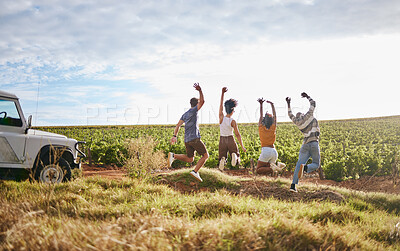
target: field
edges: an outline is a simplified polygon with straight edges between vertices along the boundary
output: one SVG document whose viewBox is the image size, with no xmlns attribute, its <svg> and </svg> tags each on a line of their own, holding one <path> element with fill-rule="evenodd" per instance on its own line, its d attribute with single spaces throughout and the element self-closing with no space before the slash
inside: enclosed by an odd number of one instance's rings
<svg viewBox="0 0 400 251">
<path fill-rule="evenodd" d="M 321 155 L 321 164 L 327 179 L 339 181 L 356 178 L 367 175 L 391 175 L 393 171 L 393 164 L 400 151 L 400 116 L 367 119 L 332 121 L 320 121 L 321 133 L 320 141 Z M 164 126 L 111 126 L 77 127 L 47 127 L 39 129 L 62 134 L 79 140 L 86 141 L 85 152 L 90 148 L 93 164 L 107 165 L 114 164 L 122 166 L 124 162 L 123 156 L 126 152 L 126 139 L 137 138 L 147 136 L 153 137 L 157 141 L 156 150 L 162 150 L 166 156 L 168 152 L 184 153 L 185 149 L 183 141 L 184 130 L 180 130 L 178 144 L 170 145 L 169 141 L 173 133 L 174 125 Z M 293 171 L 297 160 L 299 150 L 302 143 L 302 133 L 291 123 L 278 123 L 276 146 L 279 156 L 278 161 L 288 164 L 288 171 Z M 240 124 L 238 128 L 241 132 L 244 144 L 247 149 L 246 153 L 241 152 L 242 165 L 249 168 L 251 159 L 257 160 L 260 153 L 260 145 L 257 124 Z M 216 168 L 218 161 L 219 125 L 200 125 L 202 139 L 206 144 L 210 157 L 206 163 L 205 167 Z M 178 161 L 174 163 L 174 167 L 183 166 L 187 164 Z"/>
<path fill-rule="evenodd" d="M 183 163 L 174 163 L 175 168 L 167 170 L 149 166 L 160 166 L 152 159 L 159 159 L 163 164 L 168 151 L 184 152 L 182 131 L 177 145 L 172 146 L 168 143 L 174 126 L 158 126 L 41 128 L 49 131 L 61 133 L 87 142 L 85 150 L 91 149 L 92 157 L 99 169 L 111 166 L 128 174 L 119 178 L 87 177 L 77 174 L 72 182 L 55 185 L 24 181 L 0 181 L 0 249 L 5 250 L 235 250 L 400 250 L 400 195 L 375 192 L 363 192 L 336 186 L 353 180 L 362 182 L 387 177 L 394 181 L 398 160 L 400 137 L 400 116 L 383 118 L 340 121 L 321 121 L 321 153 L 325 175 L 334 180 L 313 183 L 301 181 L 298 194 L 289 193 L 290 177 L 270 177 L 253 175 L 249 167 L 250 159 L 257 159 L 259 154 L 259 142 L 256 127 L 250 124 L 239 125 L 248 153 L 242 153 L 244 170 L 231 168 L 224 173 L 216 169 L 217 148 L 219 135 L 217 125 L 203 125 L 200 130 L 211 156 L 205 168 L 199 170 L 204 181 L 198 184 L 189 174 L 189 167 Z M 278 124 L 277 148 L 280 160 L 288 164 L 288 173 L 293 169 L 301 143 L 301 135 L 294 126 L 288 123 Z M 142 156 L 139 163 L 135 156 Z"/>
</svg>

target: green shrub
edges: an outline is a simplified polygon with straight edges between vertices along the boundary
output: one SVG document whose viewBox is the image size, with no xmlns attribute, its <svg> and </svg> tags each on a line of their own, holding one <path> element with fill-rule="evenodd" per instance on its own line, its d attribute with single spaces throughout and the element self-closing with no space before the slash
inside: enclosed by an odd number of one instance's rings
<svg viewBox="0 0 400 251">
<path fill-rule="evenodd" d="M 115 164 L 122 167 L 123 161 L 120 156 L 126 154 L 126 148 L 124 144 L 116 142 L 114 143 L 112 142 L 100 141 L 95 144 L 93 144 L 91 150 L 92 158 L 95 163 L 104 164 Z"/>
<path fill-rule="evenodd" d="M 346 169 L 343 163 L 341 162 L 331 162 L 324 166 L 323 168 L 326 179 L 328 179 L 338 181 L 342 181 L 346 176 Z"/>
</svg>

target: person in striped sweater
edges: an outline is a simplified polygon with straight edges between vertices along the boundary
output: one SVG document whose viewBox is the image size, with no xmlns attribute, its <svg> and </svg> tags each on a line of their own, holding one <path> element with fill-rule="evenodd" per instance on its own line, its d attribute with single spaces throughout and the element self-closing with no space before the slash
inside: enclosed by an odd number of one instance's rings
<svg viewBox="0 0 400 251">
<path fill-rule="evenodd" d="M 291 98 L 287 96 L 286 101 L 288 105 L 288 113 L 289 117 L 293 122 L 300 130 L 303 134 L 304 138 L 299 154 L 298 162 L 297 162 L 293 177 L 293 180 L 290 189 L 291 192 L 297 192 L 296 186 L 298 182 L 302 177 L 304 172 L 309 173 L 318 169 L 320 165 L 320 151 L 319 142 L 320 130 L 317 119 L 313 116 L 316 105 L 315 101 L 306 93 L 304 91 L 301 96 L 308 99 L 310 103 L 310 107 L 307 114 L 297 113 L 295 117 L 292 112 L 290 104 L 291 102 Z M 306 164 L 311 157 L 313 163 L 309 164 Z"/>
</svg>

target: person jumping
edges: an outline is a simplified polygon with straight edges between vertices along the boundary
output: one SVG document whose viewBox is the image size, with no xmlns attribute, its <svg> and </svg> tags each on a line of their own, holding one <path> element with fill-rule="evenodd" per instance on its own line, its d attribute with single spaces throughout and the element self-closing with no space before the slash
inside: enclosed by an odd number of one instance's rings
<svg viewBox="0 0 400 251">
<path fill-rule="evenodd" d="M 233 114 L 237 105 L 237 101 L 233 99 L 226 100 L 224 104 L 226 115 L 225 117 L 223 111 L 223 106 L 224 94 L 228 91 L 227 87 L 223 87 L 221 95 L 219 113 L 220 134 L 219 149 L 219 168 L 221 171 L 223 170 L 228 156 L 227 157 L 228 151 L 231 156 L 231 163 L 233 167 L 240 163 L 240 156 L 239 152 L 238 147 L 233 136 L 234 133 L 243 151 L 246 152 L 246 148 L 244 147 L 240 133 L 236 121 L 232 117 Z"/>
<path fill-rule="evenodd" d="M 209 156 L 209 155 L 205 146 L 201 139 L 198 122 L 198 112 L 204 104 L 204 96 L 201 88 L 199 84 L 195 83 L 193 87 L 199 92 L 199 99 L 193 97 L 190 101 L 191 107 L 187 112 L 185 112 L 182 116 L 176 126 L 173 136 L 170 141 L 171 144 L 175 144 L 177 141 L 177 136 L 181 126 L 185 123 L 185 134 L 184 139 L 186 150 L 186 154 L 175 154 L 171 152 L 168 155 L 168 167 L 171 167 L 172 163 L 175 159 L 190 163 L 194 162 L 194 153 L 195 151 L 202 156 L 196 165 L 194 170 L 189 173 L 199 181 L 202 182 L 202 180 L 198 172 L 200 168 L 204 165 Z"/>
<path fill-rule="evenodd" d="M 293 122 L 300 130 L 303 134 L 304 137 L 302 145 L 300 149 L 298 161 L 294 172 L 293 179 L 290 189 L 291 192 L 297 192 L 296 186 L 298 182 L 302 177 L 304 172 L 309 173 L 319 168 L 320 164 L 320 151 L 319 142 L 320 130 L 317 119 L 313 116 L 316 105 L 316 102 L 308 95 L 304 91 L 301 95 L 302 98 L 307 98 L 310 103 L 310 107 L 307 113 L 305 114 L 298 112 L 295 117 L 292 112 L 290 104 L 291 102 L 291 98 L 287 96 L 286 101 L 288 105 L 288 113 L 289 117 Z M 310 157 L 312 158 L 312 163 L 307 165 L 306 164 Z"/>
<path fill-rule="evenodd" d="M 276 138 L 276 127 L 277 123 L 275 105 L 270 101 L 266 101 L 262 98 L 260 98 L 256 101 L 258 101 L 260 105 L 260 116 L 258 124 L 259 134 L 260 139 L 261 143 L 261 153 L 257 163 L 257 171 L 261 168 L 267 170 L 266 173 L 271 172 L 276 172 L 281 171 L 286 165 L 280 162 L 276 163 L 278 158 L 278 154 L 276 150 L 274 145 Z M 264 117 L 263 108 L 263 102 L 270 103 L 272 110 L 272 115 L 266 112 Z"/>
</svg>

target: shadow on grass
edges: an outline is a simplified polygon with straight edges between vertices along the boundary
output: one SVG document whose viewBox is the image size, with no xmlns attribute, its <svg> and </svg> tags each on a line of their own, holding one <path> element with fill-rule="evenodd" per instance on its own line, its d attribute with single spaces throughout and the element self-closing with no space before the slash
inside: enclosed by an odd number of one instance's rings
<svg viewBox="0 0 400 251">
<path fill-rule="evenodd" d="M 349 203 L 353 209 L 360 211 L 373 211 L 376 209 L 385 211 L 389 213 L 393 213 L 400 216 L 400 197 L 397 195 L 377 193 L 372 193 L 354 192 L 349 195 Z"/>
<path fill-rule="evenodd" d="M 217 170 L 204 168 L 199 171 L 204 182 L 199 182 L 189 175 L 190 169 L 183 169 L 165 174 L 161 174 L 157 177 L 158 181 L 157 182 L 165 184 L 182 193 L 193 193 L 207 191 L 211 192 L 223 189 L 234 195 L 243 196 L 250 196 L 261 199 L 274 198 L 284 201 L 303 201 L 307 202 L 312 201 L 331 201 L 337 203 L 345 202 L 345 197 L 339 193 L 326 187 L 319 189 L 304 187 L 299 189 L 299 193 L 293 193 L 289 191 L 290 181 L 285 179 L 263 178 L 264 177 L 250 178 L 245 178 L 227 175 Z"/>
<path fill-rule="evenodd" d="M 30 172 L 26 169 L 14 168 L 0 168 L 0 180 L 6 180 L 23 181 L 29 179 Z"/>
</svg>

